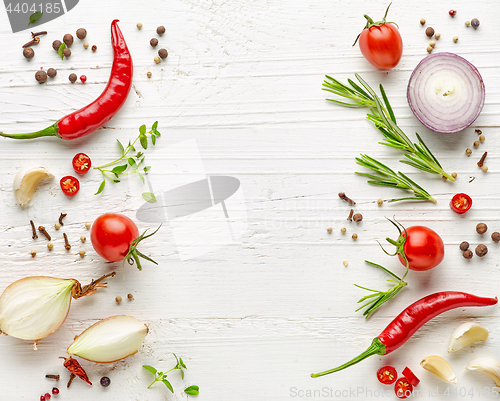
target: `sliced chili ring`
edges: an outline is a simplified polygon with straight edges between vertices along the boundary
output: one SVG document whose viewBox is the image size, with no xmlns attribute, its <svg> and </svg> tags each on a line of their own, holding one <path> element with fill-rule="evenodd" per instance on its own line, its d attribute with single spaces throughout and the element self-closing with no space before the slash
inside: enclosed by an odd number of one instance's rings
<svg viewBox="0 0 500 401">
<path fill-rule="evenodd" d="M 90 170 L 91 166 L 91 160 L 89 156 L 83 153 L 79 153 L 74 156 L 74 157 L 72 161 L 73 168 L 77 174 L 84 174 L 88 172 Z"/>
<path fill-rule="evenodd" d="M 405 367 L 405 368 L 402 373 L 402 374 L 409 382 L 413 387 L 417 387 L 420 381 L 412 371 L 407 367 Z"/>
<path fill-rule="evenodd" d="M 451 201 L 450 202 L 450 208 L 455 212 L 459 214 L 462 214 L 466 212 L 471 208 L 472 204 L 472 200 L 470 196 L 464 193 L 459 193 L 455 195 L 454 195 Z"/>
<path fill-rule="evenodd" d="M 78 179 L 72 176 L 64 176 L 60 181 L 60 185 L 62 190 L 65 195 L 69 196 L 73 196 L 77 194 L 79 190 L 80 187 Z"/>
<path fill-rule="evenodd" d="M 377 377 L 380 383 L 384 384 L 389 385 L 393 383 L 397 380 L 397 372 L 395 368 L 391 366 L 385 366 L 380 368 L 377 372 Z"/>
<path fill-rule="evenodd" d="M 413 391 L 413 387 L 411 383 L 409 382 L 407 378 L 403 377 L 397 379 L 394 390 L 396 395 L 399 399 L 405 399 L 411 396 L 411 395 Z"/>
</svg>

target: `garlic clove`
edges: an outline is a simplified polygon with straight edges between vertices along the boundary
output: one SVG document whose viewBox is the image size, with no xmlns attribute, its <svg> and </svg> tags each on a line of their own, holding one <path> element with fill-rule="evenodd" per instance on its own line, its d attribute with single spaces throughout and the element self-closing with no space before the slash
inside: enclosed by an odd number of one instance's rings
<svg viewBox="0 0 500 401">
<path fill-rule="evenodd" d="M 476 323 L 472 322 L 468 322 L 462 324 L 455 329 L 452 334 L 449 343 L 448 348 L 448 352 L 454 352 L 459 350 L 472 343 L 479 341 L 483 341 L 487 340 L 489 334 L 488 330 Z"/>
<path fill-rule="evenodd" d="M 141 345 L 148 332 L 147 326 L 135 318 L 130 316 L 122 315 L 116 315 L 99 321 L 85 330 L 80 335 L 76 336 L 74 342 L 67 348 L 67 353 L 71 355 L 76 355 L 93 362 L 106 363 L 114 362 L 127 357 L 136 353 Z"/>
<path fill-rule="evenodd" d="M 72 291 L 76 281 L 72 279 L 62 279 L 40 276 L 23 278 L 13 283 L 6 288 L 0 297 L 0 330 L 4 333 L 20 339 L 37 341 L 57 331 L 64 322 L 70 309 Z"/>
<path fill-rule="evenodd" d="M 42 166 L 38 167 L 26 167 L 19 170 L 14 179 L 13 188 L 16 199 L 21 206 L 26 206 L 32 197 L 39 183 L 45 179 L 51 179 L 55 176 Z"/>
<path fill-rule="evenodd" d="M 456 376 L 452 368 L 448 362 L 444 358 L 435 355 L 431 355 L 421 361 L 421 366 L 428 371 L 432 373 L 447 383 L 456 384 L 457 381 Z"/>
<path fill-rule="evenodd" d="M 479 371 L 491 377 L 500 391 L 500 361 L 495 359 L 491 357 L 481 357 L 475 359 L 470 362 L 466 368 L 466 370 L 474 371 Z"/>
</svg>

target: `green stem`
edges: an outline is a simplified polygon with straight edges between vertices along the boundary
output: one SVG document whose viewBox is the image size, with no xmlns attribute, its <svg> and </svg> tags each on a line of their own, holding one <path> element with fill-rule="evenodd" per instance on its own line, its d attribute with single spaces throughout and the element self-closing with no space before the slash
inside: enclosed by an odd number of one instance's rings
<svg viewBox="0 0 500 401">
<path fill-rule="evenodd" d="M 56 122 L 54 124 L 42 130 L 34 132 L 29 133 L 15 134 L 7 134 L 0 131 L 0 136 L 15 139 L 31 139 L 48 136 L 53 136 L 61 138 L 58 132 L 58 127 Z"/>
<path fill-rule="evenodd" d="M 322 376 L 339 371 L 358 363 L 367 358 L 373 355 L 386 355 L 386 347 L 377 336 L 372 342 L 368 349 L 358 356 L 346 363 L 335 368 L 320 373 L 312 374 L 311 373 L 311 377 L 314 378 Z"/>
<path fill-rule="evenodd" d="M 114 161 L 108 163 L 103 165 L 94 167 L 94 169 L 98 169 L 102 172 L 103 171 L 102 169 L 106 167 L 110 166 L 117 163 L 127 157 L 127 156 L 130 151 L 134 146 L 137 141 L 140 137 L 140 134 L 134 141 L 134 142 L 128 145 L 125 151 L 122 156 Z"/>
</svg>

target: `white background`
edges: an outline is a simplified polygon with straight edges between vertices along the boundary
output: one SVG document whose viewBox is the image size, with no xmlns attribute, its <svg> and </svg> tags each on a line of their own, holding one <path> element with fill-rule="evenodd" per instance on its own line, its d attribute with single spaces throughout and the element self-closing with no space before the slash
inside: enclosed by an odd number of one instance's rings
<svg viewBox="0 0 500 401">
<path fill-rule="evenodd" d="M 373 357 L 349 369 L 315 380 L 308 374 L 334 367 L 361 353 L 402 308 L 434 291 L 460 290 L 486 296 L 498 295 L 499 246 L 488 235 L 500 229 L 498 212 L 500 67 L 499 6 L 495 0 L 442 2 L 394 0 L 387 20 L 398 22 L 405 49 L 400 64 L 392 71 L 378 71 L 367 62 L 352 43 L 365 24 L 364 13 L 379 21 L 388 5 L 377 1 L 327 1 L 301 2 L 290 0 L 229 1 L 225 0 L 121 1 L 82 0 L 72 12 L 41 27 L 49 32 L 35 48 L 36 56 L 30 61 L 23 59 L 21 46 L 31 38 L 28 31 L 12 34 L 5 11 L 0 12 L 0 125 L 3 132 L 20 133 L 41 129 L 99 96 L 107 81 L 112 60 L 109 25 L 117 17 L 134 60 L 134 86 L 123 109 L 102 129 L 88 137 L 69 143 L 53 138 L 21 142 L 0 138 L 0 266 L 0 290 L 15 280 L 34 274 L 78 279 L 82 284 L 120 267 L 120 263 L 108 263 L 95 254 L 89 242 L 78 244 L 79 235 L 90 235 L 83 226 L 104 212 L 119 212 L 134 217 L 142 189 L 121 182 L 94 197 L 101 176 L 94 170 L 81 179 L 81 192 L 72 200 L 62 194 L 57 179 L 72 172 L 71 159 L 80 150 L 90 155 L 95 166 L 119 156 L 116 141 L 136 138 L 138 126 L 158 121 L 162 136 L 155 148 L 148 149 L 146 159 L 155 164 L 151 177 L 161 178 L 161 148 L 195 138 L 207 173 L 234 176 L 241 180 L 250 222 L 241 244 L 227 246 L 199 258 L 180 262 L 168 223 L 140 249 L 159 262 L 158 267 L 146 262 L 141 273 L 132 266 L 108 281 L 108 288 L 74 303 L 67 320 L 58 332 L 40 342 L 36 353 L 30 343 L 5 336 L 0 337 L 0 400 L 36 400 L 54 385 L 44 374 L 61 373 L 59 400 L 186 400 L 182 390 L 190 384 L 200 385 L 199 400 L 229 400 L 352 399 L 352 395 L 306 397 L 307 391 L 346 390 L 361 386 L 373 391 L 393 389 L 378 384 L 374 372 L 384 364 L 392 364 L 400 371 L 408 365 L 421 380 L 422 399 L 431 399 L 430 390 L 444 392 L 448 386 L 421 368 L 419 362 L 431 353 L 447 357 L 458 375 L 458 387 L 479 394 L 494 381 L 478 373 L 462 371 L 471 358 L 486 355 L 500 358 L 500 315 L 497 307 L 455 310 L 437 318 L 418 331 L 406 345 L 388 357 Z M 422 17 L 441 35 L 434 52 L 455 52 L 473 63 L 483 76 L 487 95 L 483 111 L 472 127 L 453 135 L 436 134 L 424 128 L 411 113 L 406 100 L 406 84 L 413 69 L 426 54 L 428 40 L 419 21 Z M 418 131 L 447 171 L 459 173 L 455 184 L 399 164 L 400 152 L 377 144 L 383 138 L 365 118 L 365 111 L 347 109 L 327 103 L 321 85 L 325 73 L 344 81 L 358 71 L 374 88 L 383 83 L 401 127 L 412 139 Z M 446 255 L 442 264 L 430 272 L 409 272 L 409 286 L 367 322 L 354 309 L 363 292 L 352 284 L 384 288 L 386 276 L 363 262 L 366 258 L 402 273 L 400 262 L 384 254 L 376 242 L 397 234 L 385 217 L 395 216 L 407 227 L 421 223 L 437 231 L 445 241 Z M 65 387 L 68 376 L 60 358 L 74 336 L 97 320 L 115 314 L 131 314 L 147 324 L 151 330 L 138 354 L 109 366 L 82 361 L 94 385 L 75 380 L 68 391 Z M 353 158 L 360 153 L 366 153 L 410 175 L 436 197 L 438 203 L 401 203 L 376 205 L 376 200 L 400 196 L 399 191 L 371 186 L 353 173 L 360 170 Z M 47 167 L 57 178 L 38 189 L 28 208 L 21 209 L 15 202 L 11 185 L 18 169 L 33 162 Z M 453 328 L 473 318 L 491 331 L 489 341 L 448 356 L 445 349 Z M 67 213 L 65 229 L 74 245 L 70 253 L 63 250 L 62 233 L 53 230 L 55 249 L 49 253 L 44 239 L 32 240 L 29 219 L 51 228 L 62 210 Z M 189 369 L 183 383 L 177 371 L 169 376 L 176 391 L 173 395 L 160 383 L 147 390 L 152 377 L 140 365 L 149 364 L 164 370 L 174 365 L 173 352 L 182 357 Z M 87 41 L 98 46 L 96 54 L 84 49 L 76 37 L 71 58 L 62 61 L 52 49 L 52 41 L 83 26 L 88 31 Z M 462 217 L 453 213 L 447 203 L 456 192 L 466 192 L 475 200 L 472 209 Z M 166 25 L 167 33 L 158 40 L 169 52 L 168 59 L 157 66 L 153 61 L 156 52 L 148 45 L 158 25 Z M 464 240 L 488 245 L 490 251 L 485 258 L 463 259 L 457 245 Z M 342 190 L 358 202 L 354 209 L 365 217 L 359 224 L 345 222 L 350 206 L 337 197 Z M 33 78 L 38 68 L 57 68 L 57 77 L 40 86 Z M 481 128 L 487 140 L 468 159 L 463 152 L 478 138 L 473 128 Z M 72 72 L 88 75 L 88 83 L 71 85 L 66 77 Z M 484 151 L 488 151 L 486 175 L 475 165 Z M 464 21 L 477 17 L 481 22 L 479 29 L 465 28 Z M 489 224 L 484 239 L 474 231 L 478 222 Z M 111 377 L 111 386 L 104 390 L 98 383 L 102 375 Z M 459 10 L 454 20 L 447 14 L 450 7 Z M 76 254 L 81 248 L 87 252 L 83 260 Z M 119 306 L 113 299 L 118 295 L 125 299 Z M 157 225 L 139 223 L 140 230 Z M 125 300 L 128 293 L 135 294 L 132 302 Z M 375 398 L 358 394 L 357 399 Z M 138 32 L 136 22 L 145 26 Z"/>
</svg>

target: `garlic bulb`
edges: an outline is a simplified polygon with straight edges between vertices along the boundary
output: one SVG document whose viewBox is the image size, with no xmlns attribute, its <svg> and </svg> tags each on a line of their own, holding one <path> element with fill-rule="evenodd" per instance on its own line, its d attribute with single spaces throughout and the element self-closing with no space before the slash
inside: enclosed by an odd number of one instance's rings
<svg viewBox="0 0 500 401">
<path fill-rule="evenodd" d="M 500 361 L 495 359 L 491 357 L 481 357 L 475 359 L 470 362 L 466 368 L 466 370 L 474 370 L 479 371 L 489 376 L 494 380 L 497 387 L 500 391 Z"/>
<path fill-rule="evenodd" d="M 489 333 L 488 330 L 476 323 L 470 322 L 466 322 L 457 327 L 453 332 L 450 339 L 448 347 L 448 352 L 453 352 L 457 351 L 474 342 L 481 341 L 485 341 L 488 337 Z"/>
<path fill-rule="evenodd" d="M 456 384 L 457 381 L 456 376 L 452 368 L 448 362 L 443 358 L 439 356 L 433 355 L 428 357 L 421 361 L 421 366 L 428 371 L 434 374 L 439 378 L 447 383 Z"/>
<path fill-rule="evenodd" d="M 13 188 L 16 199 L 21 206 L 26 206 L 32 197 L 39 183 L 45 179 L 51 179 L 55 176 L 43 167 L 26 167 L 19 170 L 14 179 Z"/>
<path fill-rule="evenodd" d="M 93 362 L 106 363 L 114 362 L 127 357 L 136 353 L 141 345 L 148 332 L 147 326 L 135 318 L 130 316 L 122 315 L 116 315 L 99 321 L 85 330 L 80 335 L 76 336 L 74 342 L 67 348 L 67 353 L 71 355 L 76 355 Z"/>
<path fill-rule="evenodd" d="M 101 281 L 107 277 L 115 275 L 113 272 L 82 288 L 79 282 L 74 279 L 64 279 L 42 276 L 27 277 L 16 281 L 8 286 L 0 297 L 0 332 L 21 339 L 34 341 L 34 349 L 37 342 L 58 330 L 64 322 L 68 314 L 72 298 L 76 299 L 94 293 L 97 287 L 106 286 Z"/>
</svg>

